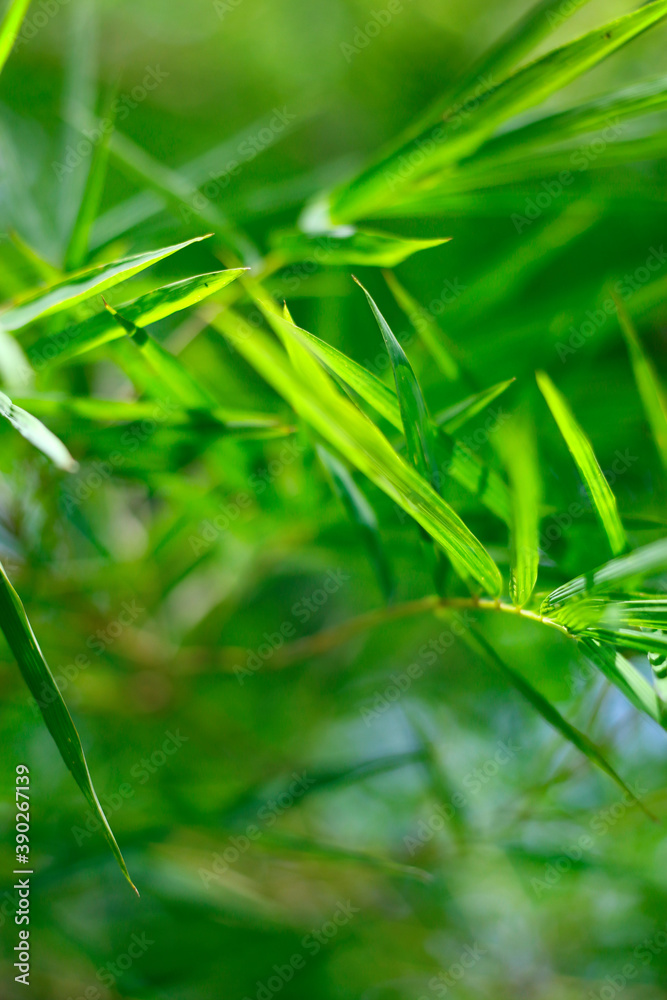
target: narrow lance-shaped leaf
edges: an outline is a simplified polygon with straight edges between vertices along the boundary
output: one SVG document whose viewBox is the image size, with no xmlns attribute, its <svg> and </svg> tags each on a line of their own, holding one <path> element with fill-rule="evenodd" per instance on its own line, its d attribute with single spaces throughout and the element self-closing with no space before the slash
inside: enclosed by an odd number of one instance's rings
<svg viewBox="0 0 667 1000">
<path fill-rule="evenodd" d="M 551 703 L 520 674 L 504 662 L 496 651 L 478 630 L 471 629 L 473 639 L 499 671 L 539 713 L 546 721 L 550 725 L 594 764 L 602 770 L 634 800 L 650 818 L 654 818 L 619 775 L 588 736 L 569 723 Z"/>
<path fill-rule="evenodd" d="M 101 121 L 106 123 L 106 127 L 98 127 L 99 136 L 92 153 L 85 186 L 70 236 L 65 258 L 65 269 L 69 271 L 82 266 L 88 253 L 89 239 L 93 224 L 97 214 L 103 191 L 107 172 L 109 155 L 109 141 L 112 129 L 109 125 L 114 119 L 113 109 L 116 101 L 108 99 Z"/>
<path fill-rule="evenodd" d="M 158 288 L 118 307 L 126 319 L 139 326 L 146 326 L 199 303 L 208 297 L 221 290 L 244 273 L 244 269 L 230 269 L 193 276 Z M 28 349 L 28 357 L 37 369 L 51 363 L 65 361 L 71 357 L 81 355 L 114 339 L 120 339 L 125 333 L 108 311 L 103 310 L 93 316 L 54 335 L 41 338 Z"/>
<path fill-rule="evenodd" d="M 416 471 L 401 459 L 378 428 L 356 407 L 339 393 L 332 383 L 326 395 L 318 385 L 316 393 L 291 370 L 286 358 L 263 332 L 249 327 L 241 317 L 226 309 L 212 323 L 229 339 L 235 347 L 287 401 L 354 465 L 366 475 L 411 516 L 450 554 L 460 558 L 474 578 L 490 593 L 500 593 L 501 580 L 498 568 L 480 543 L 451 508 Z M 295 328 L 280 316 L 270 313 L 267 317 L 273 326 L 292 336 L 299 336 Z"/>
<path fill-rule="evenodd" d="M 498 383 L 480 392 L 466 398 L 435 415 L 435 423 L 447 433 L 452 434 L 456 433 L 459 429 L 489 406 L 496 398 L 502 394 L 514 383 L 515 379 L 513 378 Z"/>
<path fill-rule="evenodd" d="M 272 240 L 272 248 L 290 261 L 317 259 L 318 263 L 330 266 L 351 265 L 393 267 L 420 251 L 441 245 L 449 241 L 452 237 L 431 239 L 414 239 L 377 231 L 348 227 L 344 231 L 310 235 L 299 231 L 278 233 Z"/>
<path fill-rule="evenodd" d="M 540 507 L 542 500 L 542 489 L 537 450 L 533 428 L 524 413 L 515 417 L 500 438 L 502 455 L 509 475 L 512 492 L 511 573 L 510 590 L 513 603 L 522 608 L 530 600 L 537 578 L 539 563 L 539 535 Z"/>
<path fill-rule="evenodd" d="M 0 414 L 27 440 L 46 455 L 56 466 L 68 472 L 74 472 L 78 468 L 78 464 L 58 437 L 49 430 L 41 421 L 25 410 L 14 404 L 8 396 L 0 391 Z"/>
<path fill-rule="evenodd" d="M 667 570 L 667 538 L 663 538 L 611 561 L 585 575 L 579 576 L 550 593 L 542 604 L 542 613 L 547 614 L 584 594 L 602 590 L 608 590 L 628 581 L 655 575 Z"/>
<path fill-rule="evenodd" d="M 615 649 L 601 643 L 597 638 L 582 635 L 578 642 L 579 647 L 587 659 L 597 667 L 607 679 L 623 692 L 630 702 L 664 728 L 667 726 L 665 715 L 665 707 L 660 697 L 638 670 Z"/>
<path fill-rule="evenodd" d="M 30 3 L 30 0 L 10 0 L 0 24 L 0 72 L 1 72 L 11 51 Z"/>
<path fill-rule="evenodd" d="M 383 273 L 387 284 L 398 304 L 406 314 L 410 322 L 446 378 L 451 381 L 457 381 L 461 376 L 461 371 L 454 346 L 450 345 L 430 313 L 417 302 L 401 284 L 392 271 L 387 270 Z"/>
<path fill-rule="evenodd" d="M 342 186 L 333 194 L 330 215 L 334 224 L 349 223 L 362 216 L 381 215 L 384 205 L 400 204 L 402 193 L 427 175 L 437 176 L 437 171 L 474 152 L 504 121 L 540 103 L 667 16 L 667 0 L 655 0 L 546 54 L 480 95 L 470 115 L 463 122 L 453 119 L 438 120 L 402 145 L 380 159 L 351 182 Z"/>
<path fill-rule="evenodd" d="M 608 538 L 613 555 L 620 554 L 628 545 L 614 495 L 595 456 L 591 443 L 577 422 L 566 400 L 544 372 L 537 372 L 537 381 L 573 457 L 584 483 L 588 488 L 592 502 Z"/>
<path fill-rule="evenodd" d="M 364 293 L 381 331 L 393 370 L 403 429 L 410 459 L 424 478 L 429 479 L 436 490 L 440 492 L 441 485 L 439 479 L 435 442 L 435 433 L 422 391 L 413 369 L 405 353 L 371 295 L 355 277 L 354 279 Z"/>
<path fill-rule="evenodd" d="M 374 374 L 324 341 L 302 328 L 292 326 L 292 335 L 299 338 L 328 370 L 354 391 L 397 429 L 402 432 L 403 427 L 399 404 L 395 392 L 378 379 Z M 510 517 L 509 492 L 505 484 L 495 471 L 484 464 L 479 457 L 463 445 L 440 433 L 440 451 L 446 453 L 448 474 L 457 482 L 474 495 L 493 513 L 508 524 Z"/>
<path fill-rule="evenodd" d="M 203 236 L 158 250 L 140 254 L 75 272 L 49 285 L 35 289 L 8 306 L 0 315 L 0 330 L 17 330 L 38 319 L 69 308 L 114 285 L 129 278 L 155 263 L 185 247 L 207 238 Z"/>
<path fill-rule="evenodd" d="M 102 830 L 123 873 L 132 887 L 136 891 L 121 853 L 95 792 L 79 736 L 62 696 L 39 646 L 20 599 L 0 563 L 0 625 L 25 681 L 39 707 L 48 728 L 64 761 L 77 783 L 93 813 L 99 819 Z"/>
<path fill-rule="evenodd" d="M 339 498 L 351 521 L 358 526 L 360 530 L 383 593 L 388 601 L 395 590 L 391 567 L 380 534 L 376 515 L 371 505 L 345 466 L 327 449 L 318 444 L 317 454 L 331 481 L 335 492 Z"/>
<path fill-rule="evenodd" d="M 615 300 L 620 324 L 625 338 L 635 378 L 646 416 L 652 431 L 656 447 L 663 466 L 667 469 L 667 400 L 652 363 L 645 352 L 624 303 L 615 295 Z"/>
<path fill-rule="evenodd" d="M 206 409 L 216 407 L 216 402 L 213 396 L 178 359 L 159 344 L 146 331 L 130 321 L 106 302 L 105 306 L 111 315 L 145 357 L 151 367 L 168 388 L 172 390 L 179 402 L 189 407 Z"/>
</svg>

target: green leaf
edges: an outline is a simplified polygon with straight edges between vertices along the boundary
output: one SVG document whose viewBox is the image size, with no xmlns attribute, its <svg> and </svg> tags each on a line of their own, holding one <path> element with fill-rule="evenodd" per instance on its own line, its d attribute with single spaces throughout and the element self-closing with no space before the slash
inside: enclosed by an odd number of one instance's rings
<svg viewBox="0 0 667 1000">
<path fill-rule="evenodd" d="M 660 632 L 643 631 L 630 628 L 591 628 L 586 631 L 596 639 L 607 644 L 624 647 L 646 653 L 650 652 L 667 653 L 667 636 Z"/>
<path fill-rule="evenodd" d="M 123 873 L 132 887 L 136 891 L 121 853 L 95 792 L 79 736 L 68 710 L 34 634 L 21 601 L 0 563 L 0 625 L 25 681 L 39 707 L 48 729 L 54 740 L 63 760 L 73 776 L 95 816 L 99 819 L 103 833 Z"/>
<path fill-rule="evenodd" d="M 566 400 L 544 372 L 537 372 L 537 381 L 573 457 L 584 483 L 590 492 L 591 500 L 607 535 L 613 554 L 620 554 L 627 547 L 627 540 L 618 510 L 616 500 L 595 456 L 591 443 L 577 422 Z"/>
<path fill-rule="evenodd" d="M 112 130 L 108 125 L 114 121 L 113 111 L 114 102 L 110 99 L 97 127 L 99 136 L 92 153 L 84 190 L 69 240 L 65 257 L 65 270 L 69 271 L 81 267 L 87 256 L 91 230 L 99 209 L 107 173 L 109 154 L 109 141 Z"/>
<path fill-rule="evenodd" d="M 542 486 L 535 437 L 532 425 L 522 413 L 513 419 L 500 438 L 501 450 L 509 476 L 512 494 L 511 567 L 510 593 L 514 604 L 521 608 L 529 602 L 537 579 L 539 564 L 539 539 L 540 507 L 542 500 Z"/>
<path fill-rule="evenodd" d="M 481 95 L 470 115 L 461 122 L 457 117 L 438 121 L 371 166 L 351 182 L 339 188 L 331 198 L 330 217 L 335 224 L 351 222 L 360 217 L 379 213 L 386 204 L 400 204 L 405 191 L 422 179 L 471 154 L 506 120 L 540 103 L 590 69 L 641 33 L 661 21 L 667 14 L 667 0 L 656 0 L 544 55 Z M 433 175 L 428 188 L 433 187 Z"/>
<path fill-rule="evenodd" d="M 579 576 L 550 593 L 542 604 L 542 612 L 546 614 L 579 596 L 597 591 L 617 588 L 619 584 L 660 573 L 667 570 L 667 538 L 657 541 L 610 561 L 588 574 Z"/>
<path fill-rule="evenodd" d="M 227 262 L 234 265 L 245 260 L 249 265 L 258 259 L 258 253 L 251 241 L 227 219 L 220 208 L 199 192 L 197 186 L 180 173 L 171 169 L 148 153 L 143 148 L 116 129 L 110 138 L 109 151 L 117 165 L 134 180 L 163 196 L 171 207 L 175 207 L 181 217 L 195 219 L 213 230 L 216 237 L 234 257 Z"/>
<path fill-rule="evenodd" d="M 395 392 L 359 364 L 319 338 L 299 327 L 292 327 L 292 333 L 334 374 L 369 404 L 398 430 L 403 430 L 400 408 Z M 442 428 L 438 443 L 439 451 L 443 458 L 438 466 L 475 496 L 497 516 L 508 524 L 510 516 L 509 492 L 505 484 L 495 471 L 486 466 L 478 456 L 461 443 L 452 441 Z"/>
<path fill-rule="evenodd" d="M 330 479 L 334 491 L 340 500 L 351 521 L 358 526 L 385 598 L 390 600 L 395 588 L 391 567 L 380 535 L 376 514 L 369 502 L 345 466 L 327 449 L 318 444 L 316 450 L 319 458 Z"/>
<path fill-rule="evenodd" d="M 615 127 L 621 122 L 664 109 L 667 104 L 667 80 L 662 78 L 654 81 L 645 82 L 600 97 L 586 103 L 559 113 L 547 115 L 521 127 L 508 131 L 484 144 L 474 156 L 465 162 L 465 170 L 477 175 L 482 169 L 488 171 L 489 177 L 504 164 L 513 164 L 516 170 L 517 162 L 542 151 L 545 147 L 565 143 L 581 135 L 608 128 L 611 124 Z M 566 155 L 571 156 L 572 150 L 569 146 Z"/>
<path fill-rule="evenodd" d="M 26 13 L 29 6 L 30 0 L 10 0 L 0 25 L 0 74 L 12 49 Z"/>
<path fill-rule="evenodd" d="M 386 270 L 384 274 L 385 279 L 398 304 L 406 314 L 413 327 L 433 357 L 441 371 L 449 381 L 457 381 L 461 376 L 461 370 L 457 359 L 455 346 L 449 342 L 429 312 L 418 303 L 400 283 L 393 272 Z"/>
<path fill-rule="evenodd" d="M 625 694 L 629 701 L 663 727 L 666 723 L 663 705 L 656 692 L 635 667 L 616 650 L 602 644 L 596 639 L 584 636 L 578 640 L 578 645 L 585 657 L 603 673 L 605 677 Z"/>
<path fill-rule="evenodd" d="M 164 348 L 148 334 L 146 330 L 133 323 L 107 303 L 104 304 L 115 321 L 126 333 L 144 357 L 157 376 L 173 393 L 180 403 L 187 407 L 195 408 L 212 409 L 217 405 L 214 396 L 188 370 L 181 361 Z"/>
<path fill-rule="evenodd" d="M 635 597 L 625 600 L 616 600 L 605 596 L 596 598 L 594 597 L 566 603 L 556 615 L 556 620 L 572 631 L 581 631 L 595 627 L 614 629 L 631 627 L 642 628 L 667 629 L 667 598 L 655 597 Z"/>
<path fill-rule="evenodd" d="M 406 441 L 408 454 L 415 467 L 423 477 L 430 481 L 438 493 L 442 490 L 436 455 L 436 439 L 434 426 L 429 415 L 420 385 L 406 355 L 371 295 L 355 277 L 354 279 L 364 293 L 381 331 L 389 356 L 394 376 L 401 417 L 402 428 Z"/>
<path fill-rule="evenodd" d="M 238 314 L 226 309 L 213 321 L 213 325 L 225 335 L 239 352 L 290 405 L 354 465 L 420 524 L 445 551 L 461 561 L 486 591 L 495 595 L 500 592 L 501 578 L 497 567 L 487 552 L 458 516 L 419 474 L 398 455 L 378 428 L 331 384 L 328 392 L 324 393 L 319 385 L 316 392 L 292 370 L 286 357 L 261 330 L 251 328 Z M 289 336 L 299 336 L 295 328 L 280 316 L 270 313 L 268 317 L 273 326 Z"/>
<path fill-rule="evenodd" d="M 394 267 L 418 251 L 441 245 L 449 241 L 451 237 L 435 239 L 414 239 L 371 230 L 362 230 L 346 227 L 342 233 L 336 231 L 317 234 L 312 234 L 296 231 L 277 233 L 272 239 L 272 248 L 292 262 L 312 259 L 326 266 L 355 265 Z"/>
<path fill-rule="evenodd" d="M 231 269 L 199 275 L 160 287 L 118 307 L 126 319 L 138 326 L 147 326 L 200 302 L 222 289 L 244 273 L 244 269 Z M 30 360 L 38 369 L 56 361 L 61 362 L 94 349 L 112 340 L 121 338 L 125 333 L 106 309 L 97 314 L 52 336 L 46 336 L 37 341 L 27 352 Z"/>
<path fill-rule="evenodd" d="M 655 444 L 663 466 L 667 471 L 667 400 L 652 363 L 646 355 L 630 317 L 622 301 L 616 296 L 615 299 L 619 320 L 626 342 L 635 378 L 646 416 L 652 431 Z"/>
<path fill-rule="evenodd" d="M 472 637 L 499 671 L 554 729 L 593 763 L 603 771 L 636 802 L 649 817 L 653 818 L 650 814 L 588 736 L 569 723 L 552 704 L 519 673 L 504 662 L 495 650 L 476 629 L 471 629 Z"/>
<path fill-rule="evenodd" d="M 208 237 L 197 237 L 182 243 L 78 271 L 50 284 L 27 293 L 0 313 L 0 329 L 12 331 L 17 330 L 38 319 L 71 307 L 129 278 L 155 263 L 185 247 Z"/>
<path fill-rule="evenodd" d="M 4 393 L 0 392 L 0 415 L 6 418 L 11 425 L 27 440 L 46 455 L 57 467 L 69 472 L 77 471 L 78 465 L 65 446 L 41 421 L 25 410 L 18 406 Z"/>
<path fill-rule="evenodd" d="M 487 389 L 466 398 L 435 415 L 435 421 L 447 434 L 453 434 L 490 405 L 497 397 L 503 393 L 514 383 L 515 379 L 513 378 L 493 385 Z"/>
</svg>

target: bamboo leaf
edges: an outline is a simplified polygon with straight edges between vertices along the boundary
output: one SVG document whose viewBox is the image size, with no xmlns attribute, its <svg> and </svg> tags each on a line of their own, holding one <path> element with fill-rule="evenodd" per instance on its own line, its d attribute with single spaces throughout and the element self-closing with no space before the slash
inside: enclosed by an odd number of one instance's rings
<svg viewBox="0 0 667 1000">
<path fill-rule="evenodd" d="M 554 729 L 593 763 L 604 772 L 637 803 L 648 816 L 653 819 L 651 815 L 589 737 L 569 723 L 552 704 L 519 673 L 504 662 L 495 650 L 477 630 L 471 629 L 472 637 L 485 653 L 487 657 L 501 673 Z"/>
<path fill-rule="evenodd" d="M 332 373 L 353 390 L 398 430 L 402 431 L 403 427 L 399 404 L 395 392 L 355 361 L 314 335 L 299 327 L 292 327 L 292 335 L 296 335 L 323 364 Z M 438 447 L 443 459 L 439 467 L 466 489 L 499 518 L 509 524 L 510 515 L 509 492 L 505 484 L 495 471 L 484 464 L 481 459 L 464 445 L 451 439 L 443 430 L 439 435 Z"/>
<path fill-rule="evenodd" d="M 27 440 L 46 455 L 57 467 L 69 472 L 77 471 L 78 464 L 58 437 L 54 434 L 37 418 L 16 404 L 4 393 L 0 392 L 0 414 Z"/>
<path fill-rule="evenodd" d="M 296 231 L 277 233 L 272 240 L 272 247 L 290 261 L 297 261 L 313 259 L 328 266 L 355 265 L 394 267 L 419 251 L 438 246 L 447 242 L 452 238 L 424 239 L 412 239 L 372 230 L 355 229 L 349 231 L 335 231 L 319 234 L 312 234 Z"/>
<path fill-rule="evenodd" d="M 591 443 L 577 422 L 566 400 L 544 372 L 537 372 L 537 381 L 573 457 L 584 483 L 590 492 L 591 500 L 607 535 L 612 552 L 616 555 L 622 552 L 628 544 L 614 495 L 606 480 L 594 453 Z"/>
<path fill-rule="evenodd" d="M 73 776 L 95 816 L 99 819 L 103 833 L 122 871 L 132 888 L 136 891 L 119 848 L 94 789 L 79 735 L 48 665 L 42 653 L 21 601 L 0 563 L 0 623 L 8 644 L 16 660 L 23 677 L 38 705 L 48 729 L 52 736 L 63 760 Z"/>
<path fill-rule="evenodd" d="M 418 380 L 406 355 L 371 295 L 355 277 L 354 279 L 364 293 L 381 331 L 389 356 L 394 376 L 401 417 L 402 429 L 406 439 L 408 454 L 415 467 L 425 479 L 429 480 L 438 493 L 441 489 L 441 485 L 436 453 L 436 436 Z"/>
<path fill-rule="evenodd" d="M 646 416 L 652 431 L 655 445 L 663 465 L 667 471 L 667 400 L 652 363 L 646 354 L 630 317 L 623 303 L 616 295 L 615 299 L 620 325 L 625 338 L 635 378 Z"/>
<path fill-rule="evenodd" d="M 531 598 L 537 578 L 539 565 L 539 539 L 540 507 L 542 500 L 542 486 L 534 431 L 524 414 L 514 419 L 500 439 L 503 458 L 509 474 L 512 496 L 511 565 L 510 593 L 514 604 L 519 607 L 525 606 Z"/>
<path fill-rule="evenodd" d="M 391 567 L 380 534 L 376 514 L 368 500 L 344 465 L 327 449 L 321 445 L 317 445 L 317 454 L 330 479 L 334 491 L 339 498 L 351 521 L 359 527 L 360 531 L 385 598 L 390 600 L 395 588 Z"/>
<path fill-rule="evenodd" d="M 419 304 L 401 284 L 392 271 L 386 270 L 384 274 L 387 285 L 417 333 L 447 379 L 455 381 L 461 377 L 461 371 L 455 346 L 449 342 L 429 312 Z"/>
<path fill-rule="evenodd" d="M 207 237 L 197 237 L 190 240 L 158 250 L 140 254 L 75 272 L 51 284 L 34 290 L 23 296 L 0 313 L 0 329 L 15 331 L 38 319 L 71 307 L 133 276 L 146 268 L 183 248 Z"/>
<path fill-rule="evenodd" d="M 435 423 L 449 434 L 453 434 L 468 422 L 480 413 L 513 384 L 516 379 L 513 378 L 493 385 L 487 389 L 466 398 L 435 415 Z"/>
<path fill-rule="evenodd" d="M 353 222 L 360 217 L 381 214 L 385 204 L 400 204 L 403 193 L 427 175 L 431 175 L 430 190 L 437 171 L 473 153 L 504 121 L 540 103 L 596 65 L 615 51 L 663 19 L 667 14 L 667 0 L 656 0 L 548 53 L 481 94 L 470 116 L 462 122 L 454 117 L 429 126 L 371 166 L 351 182 L 342 186 L 331 196 L 330 216 L 334 224 Z"/>
<path fill-rule="evenodd" d="M 30 0 L 10 0 L 0 25 L 0 74 L 12 49 L 26 13 L 29 6 Z"/>
<path fill-rule="evenodd" d="M 601 671 L 608 680 L 621 690 L 632 704 L 650 717 L 660 725 L 665 727 L 664 707 L 656 692 L 635 667 L 616 650 L 594 638 L 583 636 L 578 640 L 578 646 L 586 658 Z"/>
<path fill-rule="evenodd" d="M 275 390 L 328 441 L 421 525 L 448 553 L 459 559 L 469 572 L 489 593 L 498 594 L 502 579 L 496 565 L 483 547 L 458 516 L 419 474 L 402 460 L 376 426 L 360 411 L 337 391 L 332 383 L 328 393 L 324 394 L 319 385 L 315 393 L 290 367 L 287 359 L 262 331 L 249 327 L 241 317 L 230 310 L 224 310 L 213 323 Z M 295 328 L 280 316 L 271 313 L 268 318 L 288 335 L 295 336 Z"/>
<path fill-rule="evenodd" d="M 585 594 L 612 589 L 623 583 L 644 577 L 653 576 L 667 570 L 667 538 L 652 543 L 613 560 L 586 575 L 579 576 L 550 593 L 542 604 L 542 611 L 546 614 Z"/>
<path fill-rule="evenodd" d="M 244 273 L 244 269 L 230 269 L 195 276 L 162 286 L 118 307 L 125 318 L 138 326 L 147 326 L 200 302 L 222 289 Z M 28 351 L 28 356 L 35 367 L 42 367 L 49 363 L 60 362 L 94 349 L 112 340 L 121 338 L 125 332 L 108 311 L 103 310 L 95 315 L 54 335 L 41 338 Z"/>
</svg>

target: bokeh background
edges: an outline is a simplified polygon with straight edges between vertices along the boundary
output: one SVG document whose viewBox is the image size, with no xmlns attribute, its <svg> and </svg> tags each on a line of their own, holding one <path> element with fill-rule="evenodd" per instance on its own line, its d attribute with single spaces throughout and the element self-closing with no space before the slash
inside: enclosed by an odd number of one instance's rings
<svg viewBox="0 0 667 1000">
<path fill-rule="evenodd" d="M 382 595 L 360 542 L 315 463 L 302 431 L 286 440 L 223 440 L 224 475 L 212 482 L 206 464 L 159 429 L 139 433 L 121 468 L 104 466 L 119 434 L 61 414 L 51 421 L 81 465 L 66 478 L 3 426 L 0 453 L 0 548 L 79 728 L 98 791 L 142 896 L 138 902 L 122 879 L 35 709 L 5 645 L 0 646 L 2 796 L 0 997 L 14 999 L 11 882 L 14 766 L 30 765 L 33 793 L 32 995 L 41 999 L 199 1000 L 283 997 L 382 1000 L 454 997 L 598 998 L 667 996 L 667 867 L 664 735 L 582 665 L 567 642 L 523 622 L 483 622 L 507 657 L 571 718 L 590 732 L 661 822 L 654 824 L 563 742 L 451 632 L 451 620 L 417 617 L 388 625 L 277 671 L 276 634 L 304 637 L 382 604 Z M 6 300 L 61 267 L 89 166 L 76 149 L 87 114 L 119 99 L 118 129 L 164 168 L 194 170 L 211 199 L 267 253 L 273 232 L 292 225 L 310 197 L 344 179 L 411 121 L 527 7 L 484 0 L 409 0 L 358 53 L 348 49 L 384 4 L 345 0 L 190 0 L 178 3 L 36 0 L 0 84 L 0 292 Z M 614 489 L 636 543 L 664 533 L 665 488 L 615 317 L 581 328 L 605 299 L 608 281 L 632 277 L 632 309 L 659 372 L 666 374 L 666 163 L 659 148 L 637 164 L 616 166 L 601 154 L 526 227 L 513 221 L 544 188 L 530 178 L 469 197 L 418 219 L 392 219 L 394 231 L 454 239 L 401 265 L 399 277 L 424 304 L 443 300 L 437 319 L 484 385 L 512 376 L 527 386 L 536 367 L 546 367 L 568 395 L 606 470 L 625 455 Z M 380 372 L 386 367 L 377 328 L 346 267 L 294 267 L 272 279 L 301 324 Z M 201 221 L 148 195 L 147 182 L 112 159 L 87 259 L 92 262 L 184 240 L 204 232 Z M 566 572 L 605 561 L 605 543 L 591 510 L 568 520 L 568 506 L 582 497 L 575 472 L 545 406 L 540 446 L 546 466 L 551 533 L 543 569 L 548 587 L 551 555 Z M 280 400 L 192 313 L 156 325 L 156 334 L 202 372 L 215 363 L 224 374 L 214 390 L 229 405 L 284 414 Z M 551 100 L 554 110 L 663 72 L 666 30 L 659 26 Z M 395 506 L 371 489 L 402 601 L 432 592 L 428 569 Z M 43 389 L 124 398 L 127 376 L 103 353 L 44 377 Z M 403 337 L 436 409 L 453 402 L 375 270 L 356 269 Z M 117 303 L 163 283 L 220 266 L 208 244 L 201 242 L 145 272 L 112 296 Z M 632 9 L 628 2 L 593 2 L 553 32 L 549 46 Z M 501 559 L 507 543 L 498 525 L 478 522 L 469 521 Z M 648 259 L 663 261 L 646 281 Z"/>
</svg>

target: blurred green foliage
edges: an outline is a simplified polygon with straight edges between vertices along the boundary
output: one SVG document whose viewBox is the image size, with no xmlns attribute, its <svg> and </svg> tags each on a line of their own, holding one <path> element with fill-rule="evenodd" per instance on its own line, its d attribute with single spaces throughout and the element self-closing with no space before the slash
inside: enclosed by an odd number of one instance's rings
<svg viewBox="0 0 667 1000">
<path fill-rule="evenodd" d="M 667 996 L 664 733 L 585 661 L 569 638 L 531 622 L 474 611 L 397 617 L 326 648 L 292 645 L 380 607 L 393 589 L 391 608 L 433 593 L 433 556 L 405 511 L 361 476 L 364 496 L 346 510 L 317 457 L 312 432 L 217 331 L 214 304 L 231 301 L 236 282 L 206 303 L 150 323 L 153 338 L 183 362 L 215 404 L 210 415 L 164 391 L 127 336 L 52 365 L 43 347 L 72 344 L 72 323 L 111 327 L 99 297 L 35 322 L 18 338 L 36 370 L 35 384 L 16 391 L 7 341 L 1 341 L 3 388 L 60 437 L 80 468 L 59 470 L 3 420 L 0 429 L 0 553 L 81 734 L 98 794 L 142 897 L 133 897 L 2 642 L 0 997 L 22 997 L 13 973 L 14 770 L 22 762 L 32 771 L 32 994 L 40 999 L 206 1000 L 215 997 L 411 1000 L 424 997 L 649 998 Z M 265 285 L 301 325 L 394 386 L 386 345 L 350 270 L 369 290 L 408 355 L 433 415 L 502 380 L 517 380 L 457 435 L 498 475 L 505 476 L 494 429 L 520 404 L 534 413 L 543 482 L 539 594 L 609 559 L 609 543 L 532 374 L 543 368 L 569 401 L 611 485 L 632 549 L 664 535 L 665 473 L 632 371 L 612 294 L 623 298 L 659 380 L 664 382 L 667 284 L 664 109 L 650 87 L 626 98 L 641 115 L 586 111 L 596 128 L 579 132 L 568 117 L 533 129 L 565 129 L 556 148 L 529 145 L 512 160 L 510 129 L 652 80 L 663 94 L 665 26 L 660 24 L 514 121 L 432 187 L 361 213 L 365 228 L 444 244 L 391 260 L 335 257 L 339 238 L 295 235 L 297 220 L 387 151 L 527 9 L 520 3 L 328 0 L 191 0 L 186 4 L 34 0 L 0 80 L 0 294 L 7 301 L 64 272 L 214 233 L 103 293 L 116 308 L 163 285 L 239 263 L 275 262 Z M 462 636 L 471 623 L 516 670 L 598 745 L 659 824 L 553 731 Z M 538 55 L 631 10 L 627 2 L 553 5 Z M 444 495 L 509 576 L 508 527 L 451 479 Z M 447 348 L 448 377 L 396 302 L 378 266 L 391 266 Z M 83 400 L 146 404 L 129 419 L 85 409 Z M 474 97 L 452 105 L 465 128 L 479 106 Z M 231 412 L 266 418 L 260 426 L 229 427 Z M 646 656 L 632 660 L 650 678 Z"/>
</svg>

